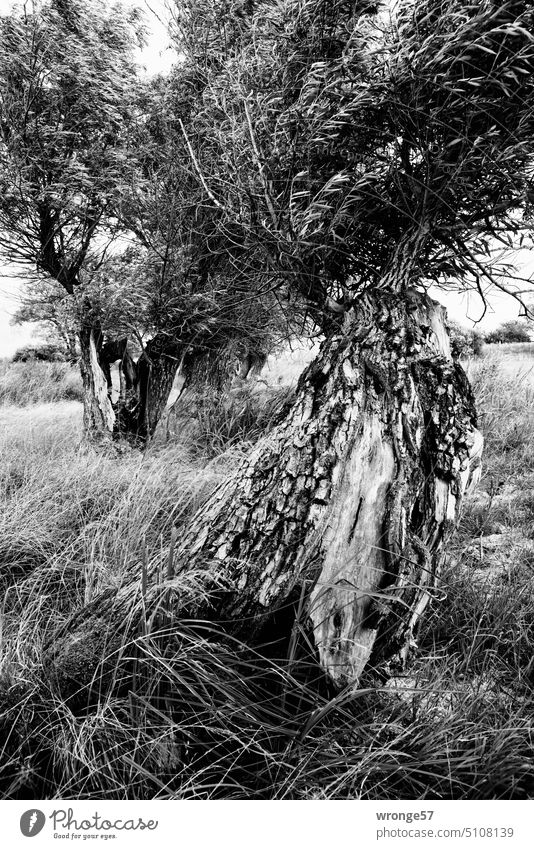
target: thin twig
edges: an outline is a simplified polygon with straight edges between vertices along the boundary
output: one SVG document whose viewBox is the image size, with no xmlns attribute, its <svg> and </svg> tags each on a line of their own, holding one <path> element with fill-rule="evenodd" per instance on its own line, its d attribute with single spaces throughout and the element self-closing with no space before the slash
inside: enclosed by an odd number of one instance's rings
<svg viewBox="0 0 534 849">
<path fill-rule="evenodd" d="M 201 181 L 203 187 L 209 197 L 218 209 L 224 210 L 223 206 L 217 199 L 207 184 L 201 170 L 197 159 L 195 155 L 188 137 L 185 128 L 181 119 L 178 121 L 184 137 L 190 156 L 196 171 Z"/>
</svg>

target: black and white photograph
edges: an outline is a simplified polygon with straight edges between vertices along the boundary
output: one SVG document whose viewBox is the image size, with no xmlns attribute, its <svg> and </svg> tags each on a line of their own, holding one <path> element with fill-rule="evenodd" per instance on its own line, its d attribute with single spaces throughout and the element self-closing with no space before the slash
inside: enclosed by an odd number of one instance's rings
<svg viewBox="0 0 534 849">
<path fill-rule="evenodd" d="M 471 835 L 440 834 L 432 803 L 529 801 L 534 793 L 534 1 L 511 0 L 0 0 L 0 795 L 21 839 L 120 837 L 122 802 L 150 841 L 150 803 L 250 801 L 383 804 L 375 810 L 421 812 L 377 815 L 371 844 L 349 840 L 354 849 L 395 838 L 451 837 L 447 845 L 525 846 L 498 804 L 495 819 L 470 817 Z M 102 819 L 101 800 L 115 802 L 113 822 Z M 89 802 L 90 819 L 79 819 L 75 804 Z M 313 845 L 301 836 L 286 846 Z"/>
</svg>

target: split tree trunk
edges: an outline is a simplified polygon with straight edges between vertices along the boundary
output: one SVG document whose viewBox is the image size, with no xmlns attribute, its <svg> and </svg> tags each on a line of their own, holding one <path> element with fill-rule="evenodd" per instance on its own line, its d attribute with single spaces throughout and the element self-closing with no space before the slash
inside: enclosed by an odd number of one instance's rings
<svg viewBox="0 0 534 849">
<path fill-rule="evenodd" d="M 143 353 L 135 363 L 129 352 L 126 339 L 113 340 L 105 343 L 99 324 L 86 309 L 84 321 L 80 332 L 81 368 L 84 393 L 84 429 L 90 439 L 101 440 L 122 437 L 141 446 L 151 439 L 154 434 L 169 397 L 179 364 L 179 354 L 178 345 L 166 337 L 157 336 L 148 342 Z M 112 399 L 111 365 L 118 361 L 120 382 L 119 397 L 115 403 Z"/>
<path fill-rule="evenodd" d="M 149 439 L 153 436 L 169 398 L 180 362 L 180 353 L 179 346 L 166 338 L 156 337 L 147 343 L 144 353 L 137 364 L 137 370 L 139 398 L 139 405 L 137 409 L 138 431 L 140 438 L 144 440 Z"/>
<path fill-rule="evenodd" d="M 157 335 L 147 343 L 136 364 L 126 350 L 120 360 L 121 391 L 117 408 L 117 433 L 141 444 L 145 443 L 153 437 L 169 398 L 180 362 L 180 346 L 167 336 Z"/>
<path fill-rule="evenodd" d="M 100 353 L 102 345 L 102 335 L 99 327 L 91 318 L 90 314 L 86 310 L 79 335 L 80 351 L 80 365 L 83 389 L 84 423 L 84 431 L 87 437 L 95 441 L 101 441 L 111 439 L 115 427 L 116 417 L 109 391 L 108 381 L 100 359 Z"/>
<path fill-rule="evenodd" d="M 178 571 L 206 569 L 206 576 L 223 574 L 228 590 L 214 595 L 211 611 L 204 601 L 189 609 L 189 614 L 227 621 L 229 631 L 247 640 L 260 640 L 273 618 L 290 632 L 292 619 L 276 615 L 300 598 L 300 620 L 314 642 L 320 664 L 338 687 L 356 683 L 367 664 L 383 667 L 392 658 L 406 656 L 416 626 L 436 582 L 442 545 L 458 520 L 466 487 L 477 478 L 482 440 L 477 430 L 473 398 L 463 370 L 452 358 L 442 307 L 416 291 L 401 295 L 376 291 L 363 294 L 344 320 L 343 326 L 323 344 L 320 354 L 301 377 L 293 406 L 284 420 L 258 443 L 236 474 L 220 487 L 192 522 L 175 556 Z M 120 590 L 110 589 L 77 615 L 54 643 L 49 660 L 57 679 L 66 689 L 88 683 L 103 655 L 116 650 L 125 636 L 118 623 L 127 621 L 136 628 L 145 604 L 150 609 L 162 592 L 153 579 L 159 564 L 151 564 L 148 589 L 143 600 L 139 591 L 141 576 L 132 574 Z"/>
</svg>

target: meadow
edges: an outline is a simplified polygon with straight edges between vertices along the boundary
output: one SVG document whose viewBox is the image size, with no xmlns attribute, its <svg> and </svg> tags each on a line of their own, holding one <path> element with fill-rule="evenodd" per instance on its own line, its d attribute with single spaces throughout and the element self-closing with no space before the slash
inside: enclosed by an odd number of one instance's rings
<svg viewBox="0 0 534 849">
<path fill-rule="evenodd" d="M 65 703 L 43 664 L 43 648 L 75 609 L 121 579 L 121 574 L 167 546 L 173 525 L 179 532 L 270 423 L 310 353 L 297 351 L 288 362 L 271 365 L 255 392 L 243 390 L 231 408 L 227 404 L 183 405 L 162 423 L 157 438 L 143 454 L 135 450 L 97 450 L 82 442 L 78 376 L 63 364 L 3 365 L 0 374 L 0 555 L 3 598 L 0 623 L 0 792 L 3 799 L 33 798 L 488 799 L 534 798 L 534 385 L 533 352 L 498 346 L 466 364 L 476 393 L 486 445 L 483 476 L 465 510 L 461 525 L 447 553 L 441 584 L 420 628 L 417 647 L 408 667 L 380 687 L 361 682 L 360 689 L 333 694 L 321 677 L 302 669 L 291 651 L 276 660 L 222 635 L 216 622 L 172 621 L 125 643 L 115 660 L 116 676 L 90 704 Z M 195 576 L 184 576 L 184 594 L 203 591 Z"/>
</svg>

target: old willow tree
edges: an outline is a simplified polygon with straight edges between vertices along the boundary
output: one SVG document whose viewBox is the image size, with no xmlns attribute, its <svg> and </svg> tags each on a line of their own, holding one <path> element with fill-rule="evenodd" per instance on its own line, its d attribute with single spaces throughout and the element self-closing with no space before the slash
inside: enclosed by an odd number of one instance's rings
<svg viewBox="0 0 534 849">
<path fill-rule="evenodd" d="M 0 18 L 0 250 L 5 259 L 30 268 L 30 273 L 57 281 L 70 296 L 76 292 L 82 308 L 79 332 L 82 374 L 85 393 L 85 429 L 98 435 L 113 430 L 114 415 L 104 374 L 103 335 L 89 299 L 83 295 L 83 281 L 89 267 L 98 262 L 113 235 L 116 222 L 110 215 L 125 179 L 125 144 L 136 84 L 135 47 L 141 35 L 138 13 L 115 5 L 105 9 L 90 0 L 38 0 L 18 6 Z"/>
<path fill-rule="evenodd" d="M 175 569 L 202 571 L 219 589 L 210 600 L 192 604 L 190 614 L 220 618 L 231 632 L 252 641 L 286 636 L 296 621 L 332 680 L 339 686 L 355 683 L 364 668 L 405 656 L 437 576 L 442 545 L 458 519 L 464 493 L 476 473 L 481 445 L 471 391 L 461 366 L 452 358 L 442 310 L 426 293 L 428 285 L 505 286 L 494 258 L 494 245 L 519 238 L 528 205 L 534 137 L 534 6 L 530 2 L 437 0 L 397 5 L 393 17 L 366 3 L 325 0 L 215 4 L 199 1 L 181 5 L 177 20 L 186 68 L 204 76 L 202 96 L 187 131 L 192 162 L 207 203 L 217 209 L 218 238 L 250 245 L 305 306 L 326 336 L 320 354 L 300 379 L 293 406 L 196 517 L 176 553 Z M 56 644 L 52 662 L 65 686 L 89 680 L 98 661 L 122 639 L 117 622 L 134 622 L 162 591 L 161 585 L 137 594 L 140 577 L 133 570 L 120 590 L 111 588 L 75 617 Z M 223 57 L 215 49 L 222 38 L 229 47 Z"/>
</svg>

